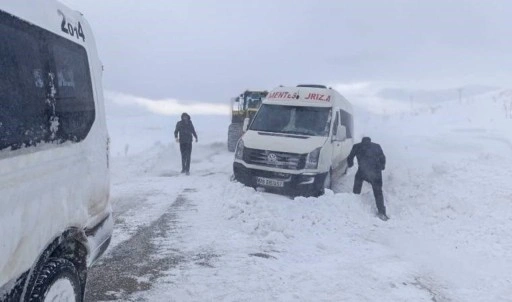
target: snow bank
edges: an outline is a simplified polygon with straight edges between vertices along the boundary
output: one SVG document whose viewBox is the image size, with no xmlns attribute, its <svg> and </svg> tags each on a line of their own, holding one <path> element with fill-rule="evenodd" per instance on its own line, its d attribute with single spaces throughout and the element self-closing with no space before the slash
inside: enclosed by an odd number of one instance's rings
<svg viewBox="0 0 512 302">
<path fill-rule="evenodd" d="M 290 300 L 307 301 L 372 300 L 389 301 L 430 301 L 433 296 L 418 285 L 422 277 L 410 264 L 396 257 L 393 250 L 376 240 L 378 229 L 385 224 L 375 218 L 370 200 L 345 193 L 335 194 L 331 191 L 321 198 L 297 198 L 293 200 L 287 197 L 258 192 L 237 184 L 231 184 L 225 175 L 218 175 L 199 181 L 199 177 L 192 177 L 199 191 L 185 195 L 194 205 L 195 211 L 185 212 L 181 219 L 193 228 L 180 234 L 181 241 L 175 238 L 167 242 L 167 248 L 179 248 L 183 254 L 195 254 L 205 251 L 213 251 L 217 256 L 210 262 L 211 267 L 186 264 L 163 279 L 153 292 L 143 294 L 148 301 L 188 301 L 205 300 L 242 301 L 286 301 Z M 165 241 L 159 244 L 165 246 Z"/>
<path fill-rule="evenodd" d="M 360 113 L 355 120 L 359 137 L 365 134 L 382 145 L 389 161 L 384 176 L 385 200 L 391 220 L 386 223 L 376 219 L 374 200 L 369 186 L 365 185 L 360 196 L 350 194 L 355 169 L 335 184 L 334 190 L 319 198 L 294 198 L 260 192 L 229 181 L 233 154 L 226 152 L 223 144 L 198 144 L 193 151 L 192 176 L 186 177 L 178 176 L 179 166 L 178 150 L 173 144 L 157 144 L 147 151 L 134 156 L 118 157 L 114 162 L 114 197 L 125 228 L 116 230 L 118 238 L 129 238 L 131 230 L 161 216 L 170 202 L 180 196 L 187 206 L 182 209 L 177 220 L 182 227 L 167 237 L 161 237 L 156 241 L 162 257 L 171 250 L 178 252 L 184 261 L 158 278 L 150 291 L 138 293 L 122 300 L 145 301 L 379 301 L 508 301 L 511 294 L 512 238 L 509 234 L 512 223 L 511 119 L 506 117 L 502 102 L 507 93 L 497 92 L 467 100 L 450 102 L 408 114 L 385 116 Z M 217 141 L 224 141 L 224 127 L 209 127 Z"/>
</svg>

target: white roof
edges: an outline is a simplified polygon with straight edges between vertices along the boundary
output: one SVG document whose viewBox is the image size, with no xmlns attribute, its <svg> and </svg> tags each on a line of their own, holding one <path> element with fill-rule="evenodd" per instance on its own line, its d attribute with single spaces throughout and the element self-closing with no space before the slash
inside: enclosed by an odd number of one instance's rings
<svg viewBox="0 0 512 302">
<path fill-rule="evenodd" d="M 279 87 L 271 90 L 264 101 L 265 104 L 282 105 L 304 106 L 325 107 L 330 107 L 337 106 L 345 109 L 351 111 L 351 104 L 340 94 L 336 90 L 329 88 L 298 87 Z"/>
<path fill-rule="evenodd" d="M 88 22 L 80 12 L 73 10 L 56 0 L 1 0 L 0 10 L 12 15 L 26 22 L 37 26 L 69 40 L 83 46 L 88 52 L 89 63 L 93 70 L 101 71 L 102 64 L 98 56 L 94 36 Z"/>
<path fill-rule="evenodd" d="M 3 0 L 0 9 L 22 20 L 35 25 L 70 40 L 82 45 L 91 44 L 95 47 L 93 37 L 89 25 L 80 12 L 73 10 L 56 0 Z M 83 40 L 78 34 L 78 24 L 79 22 L 85 38 Z M 73 29 L 72 33 L 69 32 L 69 28 Z M 63 30 L 65 27 L 66 31 Z"/>
</svg>

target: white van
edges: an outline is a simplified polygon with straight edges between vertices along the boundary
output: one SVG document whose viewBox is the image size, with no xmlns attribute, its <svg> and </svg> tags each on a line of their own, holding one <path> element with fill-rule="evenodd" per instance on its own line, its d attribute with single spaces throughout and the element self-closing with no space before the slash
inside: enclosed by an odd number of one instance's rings
<svg viewBox="0 0 512 302">
<path fill-rule="evenodd" d="M 325 188 L 330 188 L 333 174 L 338 171 L 345 172 L 347 168 L 347 159 L 353 144 L 353 123 L 352 106 L 343 96 L 333 89 L 320 85 L 300 85 L 296 87 L 279 87 L 270 92 L 245 133 L 237 144 L 233 169 L 235 179 L 248 186 L 277 190 L 292 195 L 303 195 L 307 196 L 322 194 Z"/>
<path fill-rule="evenodd" d="M 104 252 L 110 241 L 113 225 L 109 200 L 109 146 L 102 91 L 102 65 L 98 57 L 92 32 L 82 15 L 53 0 L 3 0 L 0 5 L 0 301 L 79 301 L 83 299 L 88 267 Z"/>
</svg>

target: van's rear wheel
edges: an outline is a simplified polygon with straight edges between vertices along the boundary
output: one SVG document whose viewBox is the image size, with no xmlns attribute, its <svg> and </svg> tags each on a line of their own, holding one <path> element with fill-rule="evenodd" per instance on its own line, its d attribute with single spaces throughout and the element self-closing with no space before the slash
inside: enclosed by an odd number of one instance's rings
<svg viewBox="0 0 512 302">
<path fill-rule="evenodd" d="M 51 258 L 43 267 L 39 273 L 32 291 L 30 295 L 29 301 L 34 302 L 56 302 L 60 301 L 69 302 L 77 302 L 82 301 L 82 296 L 79 275 L 73 263 L 68 260 L 60 258 Z"/>
<path fill-rule="evenodd" d="M 346 175 L 348 171 L 348 163 L 346 159 L 342 162 L 341 167 L 341 175 Z"/>
</svg>

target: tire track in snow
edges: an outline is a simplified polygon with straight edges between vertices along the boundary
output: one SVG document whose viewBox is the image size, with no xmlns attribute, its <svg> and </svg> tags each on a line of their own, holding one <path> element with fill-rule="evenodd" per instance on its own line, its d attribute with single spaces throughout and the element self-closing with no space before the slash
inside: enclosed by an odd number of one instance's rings
<svg viewBox="0 0 512 302">
<path fill-rule="evenodd" d="M 427 292 L 431 297 L 431 301 L 434 302 L 448 302 L 452 301 L 452 300 L 445 296 L 433 282 L 432 280 L 429 280 L 424 277 L 415 277 L 414 280 L 416 280 L 410 284 L 420 289 Z"/>
<path fill-rule="evenodd" d="M 153 282 L 167 272 L 185 263 L 192 262 L 205 267 L 212 267 L 211 260 L 217 257 L 214 253 L 202 252 L 192 255 L 183 252 L 178 249 L 170 248 L 163 249 L 158 241 L 162 239 L 168 241 L 178 237 L 183 226 L 180 217 L 180 212 L 192 210 L 194 206 L 185 195 L 196 190 L 192 189 L 185 189 L 159 218 L 147 226 L 142 227 L 129 239 L 119 244 L 115 248 L 90 270 L 86 294 L 86 301 L 106 301 L 119 300 L 126 301 L 130 294 L 149 290 Z"/>
</svg>

